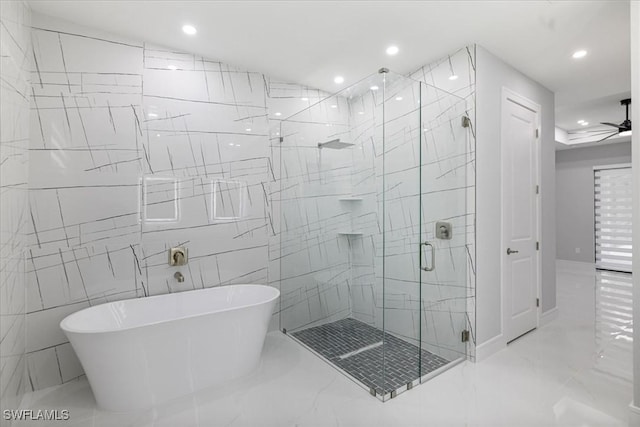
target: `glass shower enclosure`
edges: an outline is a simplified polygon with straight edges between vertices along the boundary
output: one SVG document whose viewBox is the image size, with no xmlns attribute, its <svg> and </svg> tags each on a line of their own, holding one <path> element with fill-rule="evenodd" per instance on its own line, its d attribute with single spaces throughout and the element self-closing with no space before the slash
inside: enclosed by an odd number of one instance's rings
<svg viewBox="0 0 640 427">
<path fill-rule="evenodd" d="M 466 212 L 466 180 L 464 158 L 467 149 L 466 100 L 424 83 L 382 69 L 376 73 L 341 91 L 317 102 L 306 100 L 307 108 L 282 121 L 280 129 L 280 287 L 280 329 L 383 401 L 390 399 L 465 359 L 468 333 L 466 268 L 467 264 L 466 241 L 467 217 L 456 213 Z"/>
</svg>

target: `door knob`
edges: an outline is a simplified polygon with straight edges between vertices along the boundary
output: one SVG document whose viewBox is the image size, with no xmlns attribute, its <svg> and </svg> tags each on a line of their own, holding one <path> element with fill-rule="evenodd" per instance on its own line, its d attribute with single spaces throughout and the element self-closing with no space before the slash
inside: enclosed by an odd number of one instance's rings
<svg viewBox="0 0 640 427">
<path fill-rule="evenodd" d="M 507 255 L 511 255 L 512 254 L 520 252 L 516 250 L 514 250 L 510 249 L 512 248 L 508 248 L 507 251 Z"/>
</svg>

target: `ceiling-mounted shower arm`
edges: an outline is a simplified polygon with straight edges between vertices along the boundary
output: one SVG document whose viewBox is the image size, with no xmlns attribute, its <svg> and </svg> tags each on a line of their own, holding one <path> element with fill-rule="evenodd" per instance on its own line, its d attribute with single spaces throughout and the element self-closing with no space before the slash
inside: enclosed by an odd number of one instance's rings
<svg viewBox="0 0 640 427">
<path fill-rule="evenodd" d="M 341 142 L 342 141 L 339 138 L 332 140 L 322 143 L 318 143 L 318 148 L 320 149 L 324 148 L 333 149 L 342 149 L 353 146 L 355 144 L 351 143 Z"/>
</svg>

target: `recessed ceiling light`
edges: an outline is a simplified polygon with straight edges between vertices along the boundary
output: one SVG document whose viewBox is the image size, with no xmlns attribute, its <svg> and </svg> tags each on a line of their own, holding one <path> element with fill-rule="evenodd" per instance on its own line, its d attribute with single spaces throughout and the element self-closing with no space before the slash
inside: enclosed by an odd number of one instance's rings
<svg viewBox="0 0 640 427">
<path fill-rule="evenodd" d="M 250 128 L 246 128 L 245 131 L 250 132 L 253 130 Z"/>
<path fill-rule="evenodd" d="M 575 52 L 574 52 L 572 56 L 575 59 L 577 59 L 585 57 L 587 55 L 587 51 L 585 50 L 579 50 Z"/>
<path fill-rule="evenodd" d="M 173 65 L 169 65 L 166 67 L 170 70 L 177 70 L 178 68 L 177 66 Z"/>
<path fill-rule="evenodd" d="M 454 75 L 449 76 L 449 80 L 453 80 L 451 81 L 458 79 L 458 76 L 454 74 Z"/>
<path fill-rule="evenodd" d="M 379 87 L 374 85 L 375 86 L 371 86 L 370 89 L 370 90 L 375 91 L 379 89 Z"/>
<path fill-rule="evenodd" d="M 334 82 L 337 84 L 342 84 L 344 81 L 344 77 L 340 76 L 336 76 L 334 79 Z"/>
<path fill-rule="evenodd" d="M 584 120 L 580 119 L 582 120 L 578 120 L 577 123 L 580 124 L 584 123 L 586 121 Z"/>
<path fill-rule="evenodd" d="M 304 97 L 300 99 L 303 101 L 308 101 L 308 98 Z"/>
<path fill-rule="evenodd" d="M 277 112 L 276 111 L 275 116 L 280 116 L 283 114 L 281 112 Z"/>
<path fill-rule="evenodd" d="M 158 117 L 158 114 L 154 113 L 148 113 L 148 117 L 150 118 L 154 118 Z"/>
<path fill-rule="evenodd" d="M 187 24 L 182 27 L 183 32 L 188 35 L 195 35 L 197 32 L 196 28 L 194 26 L 190 25 Z"/>
<path fill-rule="evenodd" d="M 404 98 L 400 96 L 399 96 L 395 98 L 396 101 L 400 101 Z"/>
<path fill-rule="evenodd" d="M 396 46 L 390 46 L 386 49 L 386 53 L 389 55 L 396 55 L 399 51 L 398 47 Z"/>
<path fill-rule="evenodd" d="M 332 108 L 336 109 L 337 107 L 338 106 L 334 104 L 330 106 L 332 107 L 330 108 Z"/>
<path fill-rule="evenodd" d="M 589 125 L 589 122 L 583 121 L 584 122 L 580 123 L 582 126 L 586 126 Z"/>
</svg>

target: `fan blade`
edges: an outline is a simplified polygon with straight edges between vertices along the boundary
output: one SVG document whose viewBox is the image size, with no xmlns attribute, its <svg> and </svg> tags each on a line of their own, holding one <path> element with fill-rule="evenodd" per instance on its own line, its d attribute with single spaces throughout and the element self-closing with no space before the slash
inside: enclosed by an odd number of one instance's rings
<svg viewBox="0 0 640 427">
<path fill-rule="evenodd" d="M 597 142 L 601 142 L 610 138 L 616 135 L 618 135 L 618 132 L 614 133 L 613 133 L 610 135 L 597 141 Z"/>
<path fill-rule="evenodd" d="M 601 122 L 601 124 L 612 126 L 622 130 L 627 129 L 623 126 L 620 126 L 620 125 L 607 122 Z"/>
<path fill-rule="evenodd" d="M 615 132 L 614 130 L 610 130 L 598 129 L 600 130 L 595 130 L 581 131 L 578 133 L 570 133 L 570 135 L 578 136 L 582 135 L 595 136 L 593 135 L 603 134 L 607 134 L 611 132 Z"/>
<path fill-rule="evenodd" d="M 605 135 L 609 136 L 613 133 L 614 135 L 618 133 L 619 132 L 613 131 L 600 131 L 596 133 L 593 133 L 570 134 L 568 136 L 569 141 L 574 141 L 583 139 L 588 138 L 588 139 L 595 138 Z"/>
</svg>

